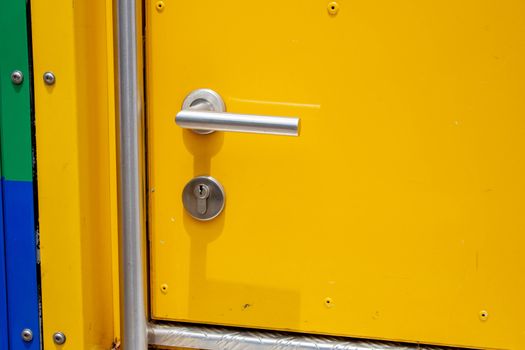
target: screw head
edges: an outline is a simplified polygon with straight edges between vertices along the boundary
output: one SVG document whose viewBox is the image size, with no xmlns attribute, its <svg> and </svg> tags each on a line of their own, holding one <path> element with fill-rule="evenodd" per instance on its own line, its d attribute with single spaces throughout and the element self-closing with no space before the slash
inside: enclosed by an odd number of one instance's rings
<svg viewBox="0 0 525 350">
<path fill-rule="evenodd" d="M 55 77 L 53 73 L 48 71 L 44 73 L 43 78 L 44 82 L 48 85 L 53 85 L 55 82 Z"/>
<path fill-rule="evenodd" d="M 328 13 L 333 16 L 337 14 L 339 10 L 339 4 L 337 2 L 333 1 L 329 3 L 327 9 L 328 9 Z"/>
<path fill-rule="evenodd" d="M 33 334 L 31 330 L 27 328 L 22 330 L 21 335 L 22 339 L 26 342 L 30 342 L 33 338 Z"/>
<path fill-rule="evenodd" d="M 488 317 L 489 316 L 487 311 L 485 310 L 481 310 L 479 313 L 479 317 L 481 321 L 487 321 Z"/>
<path fill-rule="evenodd" d="M 53 335 L 53 340 L 55 344 L 60 345 L 64 344 L 66 341 L 66 337 L 64 333 L 60 332 L 55 332 Z"/>
<path fill-rule="evenodd" d="M 162 1 L 157 1 L 155 6 L 158 12 L 162 12 L 163 11 L 165 7 L 165 3 Z"/>
<path fill-rule="evenodd" d="M 16 70 L 11 73 L 11 77 L 12 83 L 16 85 L 20 85 L 23 81 L 23 74 L 21 71 L 17 70 Z"/>
</svg>

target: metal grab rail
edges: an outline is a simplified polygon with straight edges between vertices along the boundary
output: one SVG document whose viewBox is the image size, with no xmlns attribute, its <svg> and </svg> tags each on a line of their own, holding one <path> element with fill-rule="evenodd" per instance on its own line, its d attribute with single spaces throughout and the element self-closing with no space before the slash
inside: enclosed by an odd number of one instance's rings
<svg viewBox="0 0 525 350">
<path fill-rule="evenodd" d="M 119 177 L 119 205 L 121 229 L 121 260 L 122 278 L 121 293 L 123 301 L 121 310 L 122 314 L 121 339 L 123 346 L 126 350 L 144 350 L 148 349 L 146 315 L 144 296 L 144 286 L 142 246 L 142 209 L 141 200 L 140 145 L 142 136 L 141 123 L 141 89 L 139 85 L 136 14 L 136 2 L 132 0 L 118 0 L 117 8 L 118 36 L 119 100 L 120 136 L 119 158 L 120 162 Z"/>
</svg>

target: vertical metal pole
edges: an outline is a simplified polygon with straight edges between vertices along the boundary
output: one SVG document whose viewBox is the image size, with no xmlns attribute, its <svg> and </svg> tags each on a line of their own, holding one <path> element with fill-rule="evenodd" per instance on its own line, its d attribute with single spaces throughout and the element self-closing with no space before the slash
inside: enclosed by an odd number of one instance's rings
<svg viewBox="0 0 525 350">
<path fill-rule="evenodd" d="M 121 306 L 122 333 L 121 338 L 124 350 L 147 350 L 147 328 L 144 295 L 143 259 L 142 252 L 142 219 L 140 159 L 141 123 L 141 98 L 137 58 L 138 54 L 137 45 L 139 41 L 137 35 L 136 0 L 118 0 L 117 14 L 118 28 L 119 91 L 120 143 L 120 186 L 119 191 L 121 227 L 121 251 L 122 287 L 123 302 Z"/>
</svg>

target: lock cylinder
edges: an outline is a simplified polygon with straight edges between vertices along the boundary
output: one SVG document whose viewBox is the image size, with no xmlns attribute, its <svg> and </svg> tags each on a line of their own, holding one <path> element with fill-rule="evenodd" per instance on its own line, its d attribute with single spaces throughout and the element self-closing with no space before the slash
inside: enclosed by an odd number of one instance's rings
<svg viewBox="0 0 525 350">
<path fill-rule="evenodd" d="M 213 219 L 219 215 L 224 208 L 225 200 L 225 193 L 223 187 L 215 178 L 208 176 L 198 176 L 189 181 L 183 189 L 182 198 L 184 207 L 190 216 L 201 221 L 207 221 Z"/>
</svg>

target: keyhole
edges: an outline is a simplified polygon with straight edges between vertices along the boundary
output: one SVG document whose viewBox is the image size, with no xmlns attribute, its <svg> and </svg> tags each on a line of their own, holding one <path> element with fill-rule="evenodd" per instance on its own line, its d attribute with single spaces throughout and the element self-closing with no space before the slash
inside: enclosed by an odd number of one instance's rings
<svg viewBox="0 0 525 350">
<path fill-rule="evenodd" d="M 209 195 L 210 193 L 210 189 L 207 185 L 203 184 L 199 184 L 195 187 L 194 192 L 194 193 L 198 199 L 206 199 Z"/>
<path fill-rule="evenodd" d="M 198 213 L 201 214 L 205 214 L 207 210 L 207 198 L 209 197 L 210 193 L 210 189 L 207 185 L 203 184 L 199 184 L 195 186 L 194 191 L 194 196 L 195 194 L 197 200 L 196 203 L 196 208 Z"/>
</svg>

